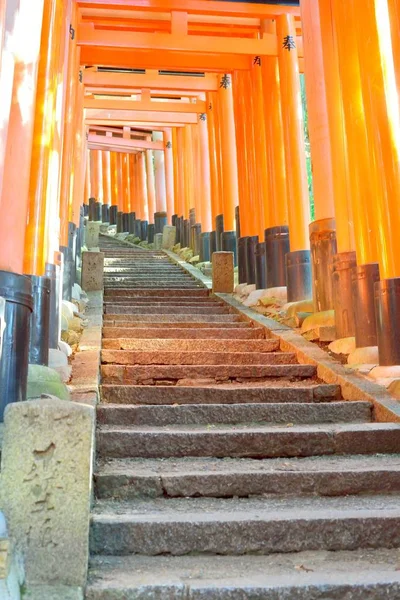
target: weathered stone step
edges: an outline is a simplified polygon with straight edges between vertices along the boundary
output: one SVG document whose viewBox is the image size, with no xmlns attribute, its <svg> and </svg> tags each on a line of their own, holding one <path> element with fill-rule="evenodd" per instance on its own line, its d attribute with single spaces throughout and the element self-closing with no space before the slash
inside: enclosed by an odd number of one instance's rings
<svg viewBox="0 0 400 600">
<path fill-rule="evenodd" d="M 121 321 L 118 327 L 114 327 L 107 324 L 103 327 L 103 337 L 115 338 L 124 337 L 141 338 L 145 339 L 149 338 L 208 339 L 262 339 L 266 336 L 264 328 L 250 328 L 243 324 L 233 324 L 230 328 L 228 323 L 224 323 L 224 327 L 211 327 L 216 324 L 209 323 L 204 327 L 199 327 L 198 323 L 187 323 L 185 328 L 182 323 L 168 324 L 163 324 L 165 327 L 157 323 L 141 323 L 125 322 Z"/>
<path fill-rule="evenodd" d="M 259 385 L 247 383 L 243 385 L 236 384 L 210 385 L 206 387 L 200 379 L 194 387 L 187 384 L 171 386 L 160 385 L 156 386 L 113 385 L 102 384 L 101 389 L 102 402 L 115 404 L 142 404 L 149 405 L 198 404 L 200 399 L 202 404 L 274 403 L 308 403 L 331 402 L 340 398 L 341 391 L 339 385 L 325 384 L 315 384 L 310 380 L 304 380 L 300 382 L 291 382 L 290 386 L 282 386 L 281 380 Z"/>
<path fill-rule="evenodd" d="M 223 332 L 226 328 L 253 330 L 252 326 L 248 322 L 240 321 L 224 322 L 222 326 L 220 322 L 190 321 L 168 322 L 148 321 L 144 322 L 136 319 L 134 315 L 126 315 L 126 320 L 120 314 L 115 321 L 112 315 L 105 314 L 103 322 L 104 328 L 109 327 L 114 327 L 123 328 L 124 331 L 130 328 L 135 328 L 172 329 L 176 330 L 189 329 L 193 331 L 197 329 L 216 329 Z M 252 337 L 265 337 L 265 330 L 261 328 L 254 328 L 264 332 L 264 335 L 258 335 Z M 223 339 L 224 335 L 217 336 Z M 158 335 L 153 336 L 158 338 Z"/>
<path fill-rule="evenodd" d="M 203 340 L 171 339 L 161 339 L 147 340 L 144 346 L 143 341 L 130 338 L 122 338 L 118 339 L 104 338 L 102 344 L 103 349 L 116 350 L 148 351 L 173 352 L 181 352 L 185 351 L 196 352 L 244 352 L 273 352 L 279 350 L 279 341 L 274 339 L 252 340 L 242 341 L 244 340 Z"/>
<path fill-rule="evenodd" d="M 205 424 L 211 426 L 217 424 L 241 424 L 246 423 L 297 424 L 333 423 L 356 422 L 371 422 L 371 405 L 367 402 L 349 402 L 344 401 L 327 403 L 282 403 L 258 404 L 254 403 L 240 404 L 203 404 L 181 405 L 148 406 L 128 405 L 98 405 L 97 410 L 98 423 L 104 425 L 147 425 L 162 426 L 172 424 Z"/>
<path fill-rule="evenodd" d="M 93 517 L 90 536 L 92 554 L 123 555 L 136 553 L 150 555 L 166 554 L 181 555 L 192 553 L 228 555 L 240 555 L 252 553 L 264 554 L 321 550 L 355 550 L 363 548 L 398 548 L 400 544 L 400 509 L 397 496 L 374 496 L 323 497 L 274 497 L 262 499 L 223 499 L 203 498 L 138 500 L 125 503 L 102 501 L 97 503 Z"/>
<path fill-rule="evenodd" d="M 113 459 L 99 462 L 95 476 L 96 497 L 100 499 L 133 500 L 140 497 L 212 497 L 217 498 L 263 496 L 268 495 L 297 495 L 342 496 L 362 494 L 386 494 L 400 491 L 400 455 L 356 456 L 330 456 L 295 459 L 212 459 L 208 458 L 158 459 Z"/>
<path fill-rule="evenodd" d="M 112 288 L 117 287 L 128 289 L 149 290 L 158 289 L 160 285 L 163 285 L 163 280 L 153 281 L 148 280 L 141 282 L 136 279 L 129 280 L 128 278 L 122 277 L 104 277 L 104 284 L 105 288 L 114 289 Z M 175 282 L 165 282 L 165 286 L 172 290 L 175 289 L 183 289 L 188 290 L 200 288 L 200 284 L 198 284 L 188 280 L 189 281 Z"/>
<path fill-rule="evenodd" d="M 178 556 L 166 556 L 148 557 L 139 555 L 133 556 L 95 556 L 91 558 L 86 600 L 263 600 L 379 600 L 400 598 L 400 574 L 398 570 L 398 550 L 364 550 L 350 552 L 308 552 L 262 556 Z"/>
<path fill-rule="evenodd" d="M 271 352 L 267 353 L 251 352 L 241 352 L 181 351 L 175 352 L 158 350 L 154 351 L 103 350 L 101 356 L 103 363 L 108 363 L 120 365 L 233 365 L 250 365 L 297 364 L 296 354 L 287 352 Z"/>
<path fill-rule="evenodd" d="M 209 305 L 222 306 L 226 305 L 223 302 L 211 297 L 199 297 L 183 296 L 178 298 L 174 297 L 171 298 L 167 297 L 141 297 L 119 296 L 106 296 L 105 302 L 110 302 L 129 305 L 136 305 L 138 306 L 143 305 L 156 306 L 160 305 L 189 306 L 207 306 Z"/>
<path fill-rule="evenodd" d="M 171 322 L 169 323 L 184 322 L 199 322 L 208 323 L 212 322 L 216 323 L 237 322 L 241 322 L 241 317 L 236 314 L 201 314 L 196 313 L 186 314 L 181 314 L 177 311 L 173 314 L 157 314 L 157 316 L 143 312 L 137 313 L 131 315 L 120 311 L 122 307 L 114 306 L 113 312 L 108 312 L 106 313 L 109 319 L 116 321 L 129 321 L 130 319 L 143 322 L 156 320 L 160 323 Z M 250 327 L 250 322 L 246 324 Z"/>
<path fill-rule="evenodd" d="M 204 307 L 202 306 L 184 306 L 180 304 L 171 306 L 167 305 L 150 306 L 143 304 L 136 306 L 110 302 L 104 302 L 104 311 L 107 315 L 108 313 L 117 314 L 126 314 L 124 315 L 136 314 L 140 315 L 147 314 L 163 315 L 167 314 L 178 315 L 188 314 L 193 316 L 200 315 L 205 315 L 230 314 L 227 307 L 211 304 Z"/>
<path fill-rule="evenodd" d="M 264 458 L 283 457 L 300 457 L 330 454 L 357 454 L 398 453 L 400 446 L 400 424 L 368 423 L 364 424 L 281 425 L 219 425 L 210 428 L 202 426 L 186 425 L 158 427 L 144 426 L 101 426 L 97 433 L 97 451 L 101 457 L 119 458 L 140 457 L 144 458 L 197 457 L 213 456 L 217 458 L 232 457 Z"/>
<path fill-rule="evenodd" d="M 138 366 L 102 365 L 101 372 L 104 383 L 115 383 L 119 384 L 131 382 L 141 382 L 149 380 L 159 380 L 202 379 L 206 377 L 220 381 L 241 379 L 280 378 L 307 378 L 316 376 L 316 367 L 312 365 L 303 365 L 299 364 L 289 365 L 250 365 L 154 365 Z"/>
<path fill-rule="evenodd" d="M 131 298 L 142 297 L 150 297 L 154 296 L 159 297 L 169 297 L 167 298 L 176 297 L 187 296 L 189 292 L 192 298 L 199 297 L 210 297 L 210 293 L 208 289 L 201 287 L 190 290 L 190 292 L 186 289 L 171 289 L 159 288 L 148 290 L 145 289 L 141 290 L 132 290 L 121 288 L 110 288 L 105 290 L 104 297 L 113 296 L 123 296 Z"/>
</svg>

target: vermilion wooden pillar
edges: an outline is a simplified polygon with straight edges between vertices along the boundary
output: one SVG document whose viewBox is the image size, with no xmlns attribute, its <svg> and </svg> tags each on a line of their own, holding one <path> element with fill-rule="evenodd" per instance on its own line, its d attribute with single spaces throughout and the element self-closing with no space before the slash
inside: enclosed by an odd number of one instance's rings
<svg viewBox="0 0 400 600">
<path fill-rule="evenodd" d="M 30 201 L 25 243 L 24 264 L 24 272 L 36 275 L 43 275 L 45 270 L 47 234 L 46 236 L 46 226 L 47 188 L 49 173 L 51 142 L 54 129 L 54 121 L 57 84 L 57 69 L 62 30 L 62 19 L 63 3 L 59 0 L 44 0 L 44 14 L 42 27 L 41 46 L 38 75 L 36 108 L 30 177 L 29 195 Z"/>
<path fill-rule="evenodd" d="M 139 196 L 141 207 L 142 220 L 149 221 L 149 213 L 148 196 L 147 187 L 146 164 L 145 152 L 139 152 L 137 156 L 138 158 L 138 174 Z"/>
<path fill-rule="evenodd" d="M 184 194 L 185 202 L 185 210 L 186 218 L 190 217 L 189 216 L 190 209 L 194 208 L 194 177 L 193 162 L 194 164 L 193 150 L 192 131 L 190 126 L 186 125 L 184 128 L 184 149 L 183 153 L 184 167 L 185 196 Z"/>
<path fill-rule="evenodd" d="M 341 86 L 345 125 L 345 132 L 347 147 L 347 155 L 349 166 L 349 178 L 354 219 L 355 244 L 358 265 L 377 261 L 377 252 L 375 230 L 376 216 L 374 208 L 378 191 L 377 184 L 377 174 L 367 133 L 364 105 L 362 95 L 361 78 L 357 43 L 356 36 L 343 33 L 351 30 L 354 26 L 352 11 L 337 0 L 332 0 L 332 13 L 337 42 Z"/>
<path fill-rule="evenodd" d="M 177 159 L 178 179 L 178 202 L 179 200 L 178 214 L 186 219 L 188 218 L 187 206 L 185 192 L 186 194 L 185 176 L 186 178 L 185 167 L 185 158 L 184 154 L 185 148 L 184 139 L 185 133 L 183 127 L 178 127 L 176 131 L 176 147 L 177 145 L 176 154 Z"/>
<path fill-rule="evenodd" d="M 377 216 L 376 221 L 376 229 L 381 281 L 375 284 L 377 335 L 379 351 L 379 360 L 381 365 L 400 365 L 400 338 L 398 327 L 400 316 L 400 211 L 399 203 L 400 191 L 400 105 L 397 91 L 395 67 L 390 34 L 390 23 L 387 3 L 375 0 L 367 0 L 363 4 L 358 0 L 350 0 L 353 18 L 352 32 L 357 38 L 362 90 L 368 139 L 373 160 L 377 170 L 377 194 L 374 201 Z"/>
<path fill-rule="evenodd" d="M 170 223 L 175 210 L 174 201 L 174 158 L 173 147 L 172 128 L 166 128 L 163 135 L 164 147 L 165 178 L 166 180 L 166 205 L 168 221 Z"/>
<path fill-rule="evenodd" d="M 146 168 L 147 190 L 148 199 L 149 215 L 149 223 L 154 224 L 154 215 L 157 209 L 156 198 L 156 184 L 154 168 L 154 158 L 152 150 L 145 150 Z M 158 197 L 162 193 L 158 187 Z"/>
<path fill-rule="evenodd" d="M 354 232 L 351 205 L 351 199 L 347 145 L 344 122 L 343 103 L 341 95 L 341 86 L 338 62 L 337 41 L 336 35 L 333 30 L 333 24 L 331 0 L 318 0 L 319 18 L 323 43 L 323 64 L 327 103 L 327 111 L 331 151 L 336 230 L 337 249 L 339 254 L 354 251 Z"/>
<path fill-rule="evenodd" d="M 8 0 L 5 4 L 4 0 L 0 6 L 0 92 L 0 96 L 1 100 L 0 105 L 0 202 L 1 200 L 1 192 L 3 184 L 4 164 L 9 122 L 9 117 L 12 99 L 14 78 L 14 49 L 13 47 L 16 43 L 16 26 L 19 7 L 19 0 Z"/>
<path fill-rule="evenodd" d="M 111 156 L 109 151 L 102 151 L 102 165 L 103 187 L 103 203 L 109 205 L 111 204 Z"/>
<path fill-rule="evenodd" d="M 302 0 L 301 5 L 305 74 L 306 93 L 308 113 L 308 124 L 311 153 L 314 206 L 314 221 L 310 226 L 310 238 L 313 274 L 313 294 L 315 311 L 323 311 L 333 308 L 333 300 L 331 270 L 333 257 L 337 252 L 334 214 L 333 167 L 329 129 L 327 98 L 323 57 L 324 47 L 319 8 L 318 4 L 312 0 Z"/>
<path fill-rule="evenodd" d="M 118 171 L 117 158 L 117 153 L 113 151 L 114 152 L 110 152 L 110 172 L 111 194 L 111 206 L 118 206 L 118 174 L 117 169 Z"/>
<path fill-rule="evenodd" d="M 397 91 L 400 96 L 400 38 L 399 34 L 400 22 L 400 0 L 388 0 L 389 14 L 390 18 L 391 32 L 392 52 L 394 63 L 396 79 Z"/>
<path fill-rule="evenodd" d="M 218 98 L 220 105 L 221 133 L 222 164 L 223 180 L 223 203 L 224 225 L 225 231 L 235 231 L 235 208 L 238 204 L 238 183 L 237 160 L 234 117 L 233 106 L 232 83 L 230 74 L 225 74 L 219 78 L 219 85 Z"/>
<path fill-rule="evenodd" d="M 301 99 L 296 41 L 296 34 L 293 16 L 287 14 L 277 17 L 277 35 L 279 68 L 281 85 L 282 107 L 286 168 L 286 172 L 288 184 L 288 212 L 290 236 L 290 253 L 286 255 L 286 265 L 288 296 L 288 301 L 294 301 L 312 297 L 310 256 L 309 249 L 308 227 L 310 220 L 310 213 L 305 154 L 303 123 L 301 108 Z"/>
<path fill-rule="evenodd" d="M 217 137 L 220 135 L 216 128 L 215 117 L 217 94 L 216 92 L 210 92 L 206 94 L 207 119 L 209 146 L 210 178 L 211 192 L 212 229 L 215 229 L 215 220 L 217 215 L 221 214 L 221 202 L 219 180 L 220 176 L 217 143 Z"/>
<path fill-rule="evenodd" d="M 125 152 L 122 156 L 122 174 L 123 196 L 123 210 L 124 214 L 129 214 L 131 211 L 130 186 L 130 171 L 129 154 Z"/>
<path fill-rule="evenodd" d="M 258 188 L 257 217 L 258 222 L 254 235 L 258 235 L 261 241 L 264 236 L 264 229 L 270 226 L 270 203 L 268 177 L 268 170 L 266 140 L 265 117 L 264 111 L 262 71 L 262 61 L 265 59 L 255 55 L 252 60 L 250 92 L 252 96 L 253 119 L 255 150 L 256 183 Z"/>
<path fill-rule="evenodd" d="M 8 123 L 8 134 L 5 155 L 3 185 L 0 195 L 0 203 L 2 214 L 0 221 L 0 269 L 19 273 L 23 273 L 24 248 L 28 203 L 29 182 L 36 98 L 36 89 L 43 11 L 43 0 L 33 5 L 31 0 L 21 0 L 19 13 L 20 41 L 16 49 L 11 108 Z M 27 78 L 32 82 L 29 87 L 24 86 Z M 5 22 L 2 18 L 0 12 L 0 29 Z M 5 107 L 2 96 L 0 104 Z"/>
<path fill-rule="evenodd" d="M 200 175 L 202 183 L 202 192 L 201 203 L 202 207 L 201 216 L 201 222 L 202 232 L 210 232 L 212 228 L 211 194 L 211 180 L 209 154 L 209 143 L 207 123 L 207 116 L 206 113 L 199 115 L 198 131 L 199 129 L 199 143 Z"/>
<path fill-rule="evenodd" d="M 118 201 L 118 212 L 124 213 L 124 198 L 123 175 L 123 153 L 119 152 L 117 154 L 117 179 Z"/>
</svg>

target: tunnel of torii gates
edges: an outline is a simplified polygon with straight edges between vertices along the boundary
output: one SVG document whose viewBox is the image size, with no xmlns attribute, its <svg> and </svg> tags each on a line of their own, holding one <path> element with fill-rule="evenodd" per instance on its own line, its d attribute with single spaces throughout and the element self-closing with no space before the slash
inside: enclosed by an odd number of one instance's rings
<svg viewBox="0 0 400 600">
<path fill-rule="evenodd" d="M 337 338 L 355 335 L 357 347 L 378 345 L 381 365 L 400 364 L 400 108 L 400 0 L 309 0 L 261 3 L 202 0 L 0 0 L 0 328 L 1 334 L 0 393 L 2 405 L 24 398 L 28 361 L 46 364 L 48 348 L 58 346 L 58 288 L 65 299 L 70 298 L 86 220 L 107 222 L 151 241 L 166 223 L 176 225 L 176 241 L 209 260 L 214 251 L 234 251 L 239 268 L 239 280 L 265 288 L 287 285 L 289 302 L 313 297 L 316 312 L 334 308 Z M 311 217 L 300 78 L 304 72 L 313 184 L 313 222 Z M 50 288 L 50 316 L 42 308 Z"/>
</svg>

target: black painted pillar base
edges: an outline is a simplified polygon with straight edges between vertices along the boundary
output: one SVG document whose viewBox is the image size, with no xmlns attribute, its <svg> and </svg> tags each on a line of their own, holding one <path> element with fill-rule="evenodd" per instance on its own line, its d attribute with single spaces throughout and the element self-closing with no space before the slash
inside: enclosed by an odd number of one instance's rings
<svg viewBox="0 0 400 600">
<path fill-rule="evenodd" d="M 245 236 L 238 239 L 238 276 L 239 284 L 247 283 L 247 259 L 246 255 L 247 251 L 247 242 L 248 236 Z"/>
<path fill-rule="evenodd" d="M 53 349 L 57 349 L 60 335 L 61 324 L 60 305 L 62 297 L 61 282 L 61 265 L 59 264 L 46 263 L 45 270 L 45 275 L 50 281 L 50 306 L 49 329 L 49 348 Z M 61 257 L 61 251 L 59 254 Z"/>
<path fill-rule="evenodd" d="M 70 269 L 71 285 L 73 286 L 76 282 L 76 267 L 77 245 L 77 229 L 74 223 L 70 222 L 68 230 L 68 259 L 70 263 Z M 71 290 L 71 296 L 72 294 L 72 288 Z"/>
<path fill-rule="evenodd" d="M 261 242 L 256 244 L 255 255 L 255 279 L 256 289 L 266 289 L 266 246 L 265 242 Z"/>
<path fill-rule="evenodd" d="M 69 301 L 71 300 L 72 292 L 72 279 L 70 253 L 68 247 L 64 246 L 60 246 L 60 251 L 63 256 L 62 283 L 62 299 Z"/>
<path fill-rule="evenodd" d="M 215 221 L 216 231 L 216 241 L 217 251 L 221 251 L 222 249 L 222 239 L 221 237 L 224 230 L 224 218 L 222 214 L 217 216 L 216 217 Z"/>
<path fill-rule="evenodd" d="M 119 211 L 117 213 L 117 233 L 123 233 L 124 229 L 123 228 L 124 223 L 123 222 L 123 212 Z"/>
<path fill-rule="evenodd" d="M 96 219 L 96 200 L 94 197 L 90 197 L 92 198 L 89 198 L 89 207 L 88 211 L 89 221 L 95 221 Z"/>
<path fill-rule="evenodd" d="M 110 206 L 109 220 L 109 224 L 111 225 L 115 225 L 117 224 L 117 220 L 118 206 L 114 205 Z"/>
<path fill-rule="evenodd" d="M 155 233 L 163 233 L 163 230 L 164 226 L 168 224 L 167 219 L 167 213 L 165 212 L 156 212 L 155 214 L 154 212 L 154 217 Z"/>
<path fill-rule="evenodd" d="M 256 247 L 258 243 L 258 236 L 247 236 L 245 239 L 245 251 L 247 282 L 247 284 L 255 284 L 255 255 Z"/>
<path fill-rule="evenodd" d="M 212 254 L 217 251 L 216 240 L 216 231 L 211 231 L 210 234 L 210 259 L 209 259 L 211 262 L 212 258 Z"/>
<path fill-rule="evenodd" d="M 50 305 L 51 281 L 48 277 L 40 276 L 29 276 L 32 283 L 33 309 L 31 320 L 29 348 L 29 363 L 34 364 L 48 366 L 49 360 L 49 342 L 50 320 Z"/>
<path fill-rule="evenodd" d="M 189 217 L 190 227 L 193 227 L 196 223 L 196 218 L 195 209 L 193 208 L 192 207 L 189 211 Z"/>
<path fill-rule="evenodd" d="M 180 243 L 181 245 L 182 235 L 182 226 L 183 220 L 180 219 L 182 218 L 178 216 L 177 215 L 175 224 L 176 228 L 176 244 Z"/>
<path fill-rule="evenodd" d="M 234 265 L 237 266 L 237 259 L 236 236 L 236 231 L 224 231 L 221 235 L 221 242 L 222 246 L 221 250 L 224 251 L 233 252 L 234 256 Z"/>
<path fill-rule="evenodd" d="M 301 250 L 287 253 L 285 257 L 286 265 L 287 298 L 288 302 L 292 302 L 304 300 L 312 298 L 312 284 L 311 261 L 311 255 L 309 250 Z"/>
<path fill-rule="evenodd" d="M 339 339 L 347 337 L 351 337 L 355 335 L 355 327 L 352 292 L 352 271 L 356 266 L 356 253 L 353 251 L 336 254 L 333 258 L 332 288 L 333 294 L 333 306 L 335 313 L 335 318 L 336 338 Z"/>
<path fill-rule="evenodd" d="M 109 223 L 109 216 L 110 206 L 107 204 L 103 204 L 101 209 L 102 213 L 102 223 Z"/>
<path fill-rule="evenodd" d="M 148 221 L 146 220 L 142 220 L 141 223 L 141 233 L 140 238 L 141 236 L 141 241 L 146 241 L 147 239 L 148 225 Z"/>
<path fill-rule="evenodd" d="M 84 204 L 83 206 L 84 210 L 84 214 L 85 218 L 87 216 L 88 218 L 89 214 L 89 204 Z"/>
<path fill-rule="evenodd" d="M 286 286 L 286 269 L 285 256 L 290 251 L 289 234 L 289 230 L 287 226 L 277 226 L 275 227 L 267 228 L 264 233 L 264 240 L 266 244 L 266 267 L 267 271 L 266 280 L 266 284 L 267 288 L 280 287 Z"/>
<path fill-rule="evenodd" d="M 379 365 L 386 366 L 400 365 L 400 336 L 399 332 L 400 314 L 400 278 L 391 278 L 382 280 L 376 283 L 374 287 L 375 293 L 375 304 L 377 328 L 377 337 L 379 356 Z"/>
<path fill-rule="evenodd" d="M 129 220 L 129 232 L 130 234 L 134 234 L 135 232 L 135 227 L 136 213 L 134 212 L 130 212 L 129 215 L 128 222 Z"/>
<path fill-rule="evenodd" d="M 123 213 L 123 232 L 125 233 L 129 233 L 129 213 Z"/>
<path fill-rule="evenodd" d="M 76 256 L 81 257 L 82 249 L 84 242 L 85 218 L 84 220 L 84 206 L 81 206 L 80 211 L 80 224 L 78 229 L 77 227 L 76 248 Z"/>
<path fill-rule="evenodd" d="M 336 231 L 335 218 L 327 218 L 314 221 L 309 225 L 311 257 L 312 261 L 313 289 L 313 294 L 314 308 L 315 312 L 319 312 L 332 309 L 333 305 L 332 280 L 332 268 L 333 256 L 337 254 Z"/>
<path fill-rule="evenodd" d="M 371 263 L 353 267 L 351 272 L 352 288 L 352 299 L 355 329 L 355 333 L 356 347 L 359 348 L 377 345 L 377 330 L 375 306 L 375 296 L 374 287 L 379 281 L 379 263 Z"/>
<path fill-rule="evenodd" d="M 135 232 L 134 232 L 136 237 L 141 238 L 141 221 L 140 219 L 136 219 L 135 222 Z"/>
<path fill-rule="evenodd" d="M 149 224 L 148 227 L 147 236 L 147 240 L 149 244 L 154 242 L 155 228 L 155 224 Z"/>
<path fill-rule="evenodd" d="M 5 408 L 8 404 L 26 400 L 28 369 L 30 326 L 33 304 L 31 279 L 25 276 L 5 271 L 0 271 L 0 296 L 2 300 L 0 307 L 2 338 L 0 362 L 0 422 L 2 422 Z"/>
<path fill-rule="evenodd" d="M 190 241 L 190 222 L 188 219 L 184 219 L 183 224 L 183 247 L 189 247 Z"/>
<path fill-rule="evenodd" d="M 100 222 L 102 221 L 102 203 L 96 201 L 95 204 L 95 221 Z"/>
<path fill-rule="evenodd" d="M 172 226 L 178 227 L 177 226 L 178 215 L 177 214 L 173 214 L 171 218 L 171 222 Z"/>
<path fill-rule="evenodd" d="M 200 234 L 200 262 L 208 262 L 211 260 L 210 247 L 210 232 L 204 232 Z"/>
<path fill-rule="evenodd" d="M 191 228 L 191 248 L 192 246 L 194 256 L 199 256 L 200 254 L 200 240 L 201 228 L 201 224 L 197 223 Z"/>
</svg>

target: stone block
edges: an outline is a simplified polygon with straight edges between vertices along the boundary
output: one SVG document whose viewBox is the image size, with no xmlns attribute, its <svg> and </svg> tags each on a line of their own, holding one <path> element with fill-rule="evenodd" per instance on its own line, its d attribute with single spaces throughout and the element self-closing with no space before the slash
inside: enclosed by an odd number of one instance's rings
<svg viewBox="0 0 400 600">
<path fill-rule="evenodd" d="M 98 222 L 89 221 L 86 226 L 85 235 L 85 244 L 88 249 L 97 248 L 99 245 L 100 222 Z"/>
<path fill-rule="evenodd" d="M 176 227 L 174 226 L 167 225 L 163 227 L 162 242 L 162 248 L 165 249 L 170 250 L 174 247 L 176 239 Z"/>
<path fill-rule="evenodd" d="M 212 285 L 213 283 L 212 291 L 215 293 L 233 293 L 234 289 L 234 257 L 232 252 L 214 252 L 212 256 Z"/>
<path fill-rule="evenodd" d="M 85 291 L 95 291 L 103 289 L 104 254 L 105 253 L 100 252 L 82 252 L 82 286 Z"/>
<path fill-rule="evenodd" d="M 26 598 L 40 598 L 77 599 L 83 597 L 82 591 L 85 585 L 87 572 L 94 436 L 94 409 L 86 405 L 80 405 L 53 398 L 43 398 L 39 400 L 10 404 L 5 412 L 5 431 L 2 455 L 0 500 L 7 522 L 10 541 L 16 552 L 21 557 L 25 571 Z M 38 596 L 38 590 L 44 590 L 48 586 L 49 594 Z"/>
<path fill-rule="evenodd" d="M 157 250 L 161 250 L 162 248 L 163 238 L 163 234 L 159 233 L 158 233 L 154 235 L 154 249 Z"/>
</svg>

